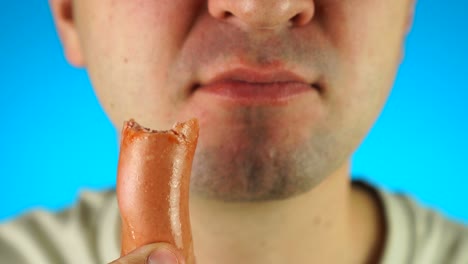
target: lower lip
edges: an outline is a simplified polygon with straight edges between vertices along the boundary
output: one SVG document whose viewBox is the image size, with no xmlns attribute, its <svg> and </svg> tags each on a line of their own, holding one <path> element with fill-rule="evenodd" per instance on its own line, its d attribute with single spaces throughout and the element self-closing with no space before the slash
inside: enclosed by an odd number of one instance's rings
<svg viewBox="0 0 468 264">
<path fill-rule="evenodd" d="M 197 91 L 214 95 L 219 97 L 224 100 L 243 105 L 282 105 L 287 103 L 303 93 L 317 92 L 317 88 L 311 85 L 299 82 L 287 82 L 265 83 L 253 83 L 238 81 L 225 81 L 223 82 L 219 82 L 204 86 L 197 87 Z"/>
</svg>

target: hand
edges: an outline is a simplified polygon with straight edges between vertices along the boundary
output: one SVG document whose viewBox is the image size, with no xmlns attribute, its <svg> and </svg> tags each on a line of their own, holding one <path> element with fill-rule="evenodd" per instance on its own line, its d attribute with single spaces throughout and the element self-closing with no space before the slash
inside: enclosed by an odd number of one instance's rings
<svg viewBox="0 0 468 264">
<path fill-rule="evenodd" d="M 156 243 L 154 244 L 146 245 L 135 250 L 131 252 L 127 255 L 116 260 L 109 264 L 187 264 L 183 257 L 182 253 L 178 251 L 175 247 L 167 243 Z"/>
</svg>

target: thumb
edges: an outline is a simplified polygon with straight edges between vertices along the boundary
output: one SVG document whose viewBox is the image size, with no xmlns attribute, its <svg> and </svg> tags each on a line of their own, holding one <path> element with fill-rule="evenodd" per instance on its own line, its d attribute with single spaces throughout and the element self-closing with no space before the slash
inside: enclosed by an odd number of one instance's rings
<svg viewBox="0 0 468 264">
<path fill-rule="evenodd" d="M 155 243 L 153 244 L 145 245 L 114 261 L 109 264 L 185 264 L 186 262 L 183 257 L 182 253 L 170 244 L 166 243 Z"/>
</svg>

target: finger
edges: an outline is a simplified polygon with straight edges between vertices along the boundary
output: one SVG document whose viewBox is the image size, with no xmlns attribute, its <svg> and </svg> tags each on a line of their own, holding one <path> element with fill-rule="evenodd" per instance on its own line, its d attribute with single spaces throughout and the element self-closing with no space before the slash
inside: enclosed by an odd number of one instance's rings
<svg viewBox="0 0 468 264">
<path fill-rule="evenodd" d="M 184 264 L 186 263 L 181 252 L 171 245 L 166 243 L 156 243 L 154 244 L 146 245 L 137 249 L 122 257 L 110 263 L 111 264 Z"/>
</svg>

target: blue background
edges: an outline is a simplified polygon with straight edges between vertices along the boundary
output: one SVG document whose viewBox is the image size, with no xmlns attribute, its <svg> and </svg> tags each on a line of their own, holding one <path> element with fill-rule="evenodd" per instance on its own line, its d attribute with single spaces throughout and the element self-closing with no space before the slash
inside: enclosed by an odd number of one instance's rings
<svg viewBox="0 0 468 264">
<path fill-rule="evenodd" d="M 26 3 L 19 1 L 3 1 L 0 24 L 0 221 L 9 219 L 32 208 L 41 207 L 55 210 L 70 205 L 83 188 L 101 189 L 114 186 L 118 152 L 116 133 L 101 108 L 93 92 L 85 71 L 69 66 L 64 58 L 46 0 L 31 0 Z M 426 0 L 418 2 L 414 26 L 406 44 L 406 55 L 389 101 L 381 117 L 354 157 L 353 173 L 359 175 L 389 190 L 406 192 L 417 198 L 423 204 L 440 210 L 452 218 L 468 223 L 468 126 L 467 122 L 468 104 L 468 39 L 466 13 L 468 3 L 464 0 L 452 0 L 444 4 L 440 1 Z"/>
</svg>

